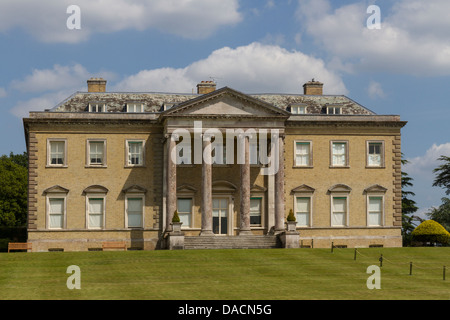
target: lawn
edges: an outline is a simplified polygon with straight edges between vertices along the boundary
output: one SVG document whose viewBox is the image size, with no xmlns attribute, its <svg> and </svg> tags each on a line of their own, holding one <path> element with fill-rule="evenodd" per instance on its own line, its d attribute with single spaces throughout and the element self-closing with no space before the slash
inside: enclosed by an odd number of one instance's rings
<svg viewBox="0 0 450 320">
<path fill-rule="evenodd" d="M 91 252 L 0 253 L 0 299 L 28 300 L 41 299 L 100 299 L 193 300 L 317 300 L 321 299 L 334 300 L 420 299 L 433 300 L 450 298 L 450 248 L 366 248 L 358 250 L 354 260 L 354 249 L 299 249 L 252 250 L 248 249 L 222 250 Z M 368 278 L 367 268 L 372 265 L 380 265 L 379 258 L 382 253 L 383 259 L 381 270 L 381 289 L 368 290 L 366 283 Z M 66 284 L 68 277 L 67 268 L 71 265 L 79 266 L 81 275 L 81 288 L 69 290 Z M 447 280 L 443 279 L 443 265 L 449 266 Z M 414 263 L 410 276 L 410 262 Z"/>
</svg>

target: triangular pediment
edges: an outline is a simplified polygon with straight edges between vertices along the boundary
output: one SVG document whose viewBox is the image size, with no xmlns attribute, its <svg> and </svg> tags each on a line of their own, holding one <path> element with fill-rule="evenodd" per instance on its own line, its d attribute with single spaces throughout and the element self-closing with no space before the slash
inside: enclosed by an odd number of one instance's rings
<svg viewBox="0 0 450 320">
<path fill-rule="evenodd" d="M 303 185 L 297 187 L 291 190 L 291 193 L 314 193 L 315 189 L 307 185 L 303 184 Z"/>
<path fill-rule="evenodd" d="M 230 88 L 225 87 L 210 93 L 200 96 L 177 105 L 170 109 L 162 113 L 162 117 L 199 117 L 203 116 L 210 117 L 266 117 L 285 118 L 289 117 L 289 112 L 274 106 L 270 104 Z"/>
<path fill-rule="evenodd" d="M 388 189 L 380 185 L 376 184 L 369 187 L 364 190 L 367 193 L 385 193 Z"/>
<path fill-rule="evenodd" d="M 44 194 L 53 193 L 68 193 L 69 191 L 69 189 L 67 189 L 58 185 L 54 185 L 56 186 L 53 186 L 44 190 L 43 192 Z"/>
</svg>

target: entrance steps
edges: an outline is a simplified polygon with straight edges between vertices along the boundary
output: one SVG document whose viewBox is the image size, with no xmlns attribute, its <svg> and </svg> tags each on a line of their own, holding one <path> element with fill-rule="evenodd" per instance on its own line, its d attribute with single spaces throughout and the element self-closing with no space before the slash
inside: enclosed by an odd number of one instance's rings
<svg viewBox="0 0 450 320">
<path fill-rule="evenodd" d="M 277 236 L 273 235 L 248 235 L 244 236 L 186 236 L 184 240 L 184 249 L 259 249 L 280 248 L 281 244 Z"/>
</svg>

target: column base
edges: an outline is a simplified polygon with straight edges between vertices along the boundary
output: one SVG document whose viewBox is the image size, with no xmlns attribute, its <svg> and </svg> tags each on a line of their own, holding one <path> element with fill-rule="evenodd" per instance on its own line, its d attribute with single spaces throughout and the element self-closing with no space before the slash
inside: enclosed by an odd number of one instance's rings
<svg viewBox="0 0 450 320">
<path fill-rule="evenodd" d="M 214 233 L 210 230 L 202 230 L 199 235 L 200 236 L 214 236 Z"/>
<path fill-rule="evenodd" d="M 240 235 L 245 236 L 252 235 L 254 234 L 250 231 L 252 230 L 240 230 L 239 232 L 239 236 L 242 236 Z"/>
</svg>

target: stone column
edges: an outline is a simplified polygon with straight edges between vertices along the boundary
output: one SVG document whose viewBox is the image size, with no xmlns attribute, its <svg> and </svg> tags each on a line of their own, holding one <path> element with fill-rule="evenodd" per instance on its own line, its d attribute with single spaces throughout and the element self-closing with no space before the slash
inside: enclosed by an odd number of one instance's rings
<svg viewBox="0 0 450 320">
<path fill-rule="evenodd" d="M 284 135 L 280 135 L 278 138 L 278 158 L 279 164 L 277 173 L 275 175 L 275 233 L 278 233 L 284 231 L 285 210 L 284 195 Z"/>
<path fill-rule="evenodd" d="M 177 207 L 177 194 L 176 190 L 177 186 L 176 179 L 176 159 L 172 159 L 172 152 L 176 153 L 175 152 L 176 146 L 176 141 L 174 141 L 178 138 L 169 134 L 167 137 L 167 172 L 166 177 L 167 181 L 166 208 L 167 209 L 166 216 L 166 231 L 169 232 L 173 230 L 171 225 L 173 216 L 175 211 Z"/>
<path fill-rule="evenodd" d="M 212 167 L 211 144 L 211 137 L 203 135 L 203 140 L 202 175 L 202 194 L 201 215 L 202 213 L 201 231 L 200 236 L 204 236 L 213 235 L 212 228 Z"/>
<path fill-rule="evenodd" d="M 251 235 L 250 224 L 250 170 L 249 147 L 249 137 L 245 135 L 239 138 L 242 139 L 241 144 L 241 148 L 240 152 L 244 155 L 244 163 L 240 165 L 240 191 L 240 228 L 239 235 Z"/>
</svg>

